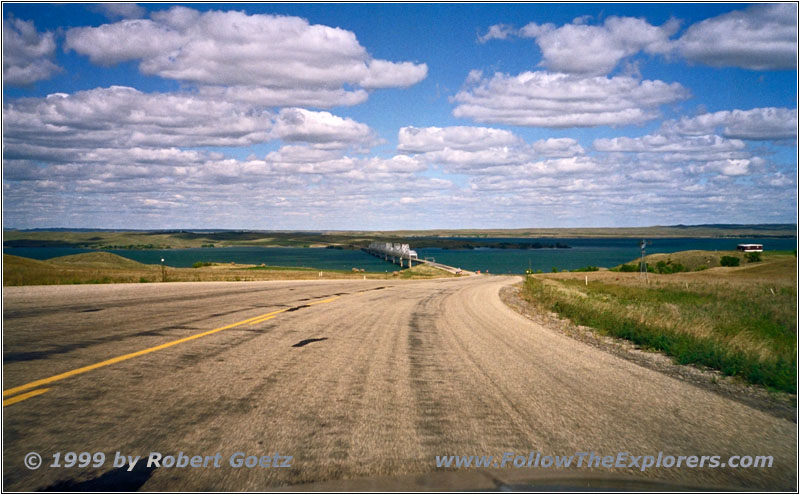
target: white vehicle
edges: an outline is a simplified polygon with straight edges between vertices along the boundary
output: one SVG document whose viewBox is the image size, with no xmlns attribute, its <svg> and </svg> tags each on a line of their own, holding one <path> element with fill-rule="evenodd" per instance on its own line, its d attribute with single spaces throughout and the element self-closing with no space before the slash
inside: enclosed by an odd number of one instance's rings
<svg viewBox="0 0 800 495">
<path fill-rule="evenodd" d="M 737 250 L 747 253 L 748 252 L 763 252 L 763 245 L 761 244 L 740 244 L 737 246 Z"/>
</svg>

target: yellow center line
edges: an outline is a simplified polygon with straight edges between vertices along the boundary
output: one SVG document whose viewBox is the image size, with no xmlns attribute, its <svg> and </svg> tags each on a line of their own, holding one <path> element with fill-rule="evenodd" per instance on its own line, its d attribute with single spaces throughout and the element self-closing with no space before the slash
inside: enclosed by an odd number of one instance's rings
<svg viewBox="0 0 800 495">
<path fill-rule="evenodd" d="M 278 315 L 272 315 L 262 319 L 254 321 L 255 322 L 250 323 L 251 326 L 256 324 L 264 322 L 272 319 L 276 317 Z"/>
<path fill-rule="evenodd" d="M 211 330 L 138 351 L 126 354 L 93 364 L 35 381 L 3 391 L 3 397 L 14 395 L 20 392 L 58 381 L 93 370 L 157 351 L 183 343 L 197 339 L 249 323 L 253 324 L 262 322 L 273 318 L 278 314 L 286 311 L 289 309 L 282 309 L 258 316 Z M 44 389 L 40 391 L 34 391 L 12 399 L 4 400 L 4 405 L 15 403 L 45 392 L 50 389 Z M 309 305 L 328 303 L 337 300 L 339 296 L 307 304 Z"/>
<path fill-rule="evenodd" d="M 51 389 L 47 388 L 43 389 L 34 390 L 24 394 L 7 399 L 3 400 L 3 405 L 4 407 L 27 399 L 33 397 L 40 395 L 50 390 Z"/>
<path fill-rule="evenodd" d="M 249 323 L 250 326 L 266 321 L 275 317 L 277 314 L 289 311 L 292 308 L 286 308 L 284 309 L 278 310 L 268 314 L 264 315 L 258 319 L 254 320 Z M 305 306 L 310 306 L 318 304 L 328 303 L 340 298 L 337 296 L 327 299 L 306 304 Z"/>
<path fill-rule="evenodd" d="M 318 304 L 328 303 L 333 301 L 339 298 L 341 296 L 336 296 L 331 298 L 323 300 L 310 303 L 307 304 L 307 306 L 310 306 Z"/>
<path fill-rule="evenodd" d="M 280 310 L 279 310 L 263 315 L 257 319 L 250 321 L 249 325 L 251 326 L 273 318 L 278 314 L 283 312 L 288 311 L 288 308 Z"/>
</svg>

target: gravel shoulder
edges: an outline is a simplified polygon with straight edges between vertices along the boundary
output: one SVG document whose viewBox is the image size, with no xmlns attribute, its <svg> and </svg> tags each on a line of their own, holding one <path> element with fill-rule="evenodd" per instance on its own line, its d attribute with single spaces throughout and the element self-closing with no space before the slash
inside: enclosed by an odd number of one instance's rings
<svg viewBox="0 0 800 495">
<path fill-rule="evenodd" d="M 736 378 L 727 376 L 711 368 L 676 364 L 670 357 L 660 353 L 645 350 L 627 340 L 603 335 L 590 327 L 575 324 L 553 312 L 545 312 L 535 307 L 521 297 L 521 283 L 501 288 L 500 296 L 504 303 L 525 317 L 552 330 L 639 365 L 664 374 L 754 408 L 778 418 L 785 419 L 797 423 L 797 395 L 771 391 L 759 386 L 748 384 Z"/>
</svg>

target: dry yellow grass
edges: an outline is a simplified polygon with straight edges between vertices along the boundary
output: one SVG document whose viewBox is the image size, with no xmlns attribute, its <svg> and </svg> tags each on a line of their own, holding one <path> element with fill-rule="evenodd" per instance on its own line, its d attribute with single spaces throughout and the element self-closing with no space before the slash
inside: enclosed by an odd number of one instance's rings
<svg viewBox="0 0 800 495">
<path fill-rule="evenodd" d="M 526 294 L 530 301 L 582 324 L 596 328 L 605 333 L 630 339 L 646 347 L 664 351 L 683 363 L 699 363 L 719 369 L 728 374 L 740 376 L 750 381 L 792 392 L 796 391 L 796 337 L 797 325 L 796 302 L 797 287 L 796 283 L 797 263 L 793 255 L 765 253 L 764 261 L 737 267 L 719 267 L 701 271 L 659 275 L 607 271 L 541 274 L 529 277 L 526 283 Z M 673 260 L 680 259 L 681 252 Z"/>
</svg>

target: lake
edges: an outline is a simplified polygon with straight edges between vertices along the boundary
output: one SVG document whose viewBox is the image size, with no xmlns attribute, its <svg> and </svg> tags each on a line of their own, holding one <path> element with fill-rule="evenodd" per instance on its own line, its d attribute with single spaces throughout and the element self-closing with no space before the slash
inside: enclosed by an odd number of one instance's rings
<svg viewBox="0 0 800 495">
<path fill-rule="evenodd" d="M 487 270 L 491 273 L 524 273 L 529 266 L 534 270 L 551 271 L 554 266 L 559 270 L 580 268 L 585 266 L 612 267 L 639 258 L 639 239 L 555 239 L 551 238 L 507 239 L 491 239 L 481 238 L 474 240 L 486 241 L 553 244 L 559 242 L 569 245 L 571 249 L 502 249 L 482 248 L 470 250 L 450 250 L 438 248 L 416 248 L 420 258 L 429 257 L 441 263 L 469 270 Z M 277 266 L 295 266 L 334 270 L 349 270 L 355 267 L 374 272 L 397 271 L 397 266 L 360 251 L 332 249 L 311 248 L 228 247 L 161 250 L 106 250 L 112 253 L 146 264 L 159 264 L 163 256 L 166 265 L 174 267 L 191 267 L 194 262 L 234 262 L 240 264 L 263 264 Z M 666 253 L 689 250 L 734 250 L 739 243 L 763 243 L 765 251 L 797 249 L 797 238 L 671 238 L 648 240 L 647 254 Z M 37 259 L 44 259 L 92 251 L 87 249 L 49 247 L 45 248 L 4 248 L 3 253 Z"/>
<path fill-rule="evenodd" d="M 428 248 L 416 249 L 420 257 L 433 257 L 437 262 L 467 269 L 484 271 L 488 269 L 490 273 L 524 273 L 527 268 L 549 272 L 553 268 L 570 270 L 591 265 L 609 268 L 628 262 L 640 257 L 639 239 L 604 238 L 560 239 L 549 238 L 547 239 L 512 239 L 513 242 L 538 242 L 552 244 L 559 242 L 569 245 L 572 249 L 549 249 L 511 250 L 495 249 L 451 250 Z M 776 250 L 795 250 L 797 243 L 795 238 L 669 238 L 648 240 L 645 254 L 666 253 L 690 250 L 734 250 L 739 243 L 752 243 L 763 244 L 765 251 Z M 481 241 L 501 241 L 510 239 L 492 239 L 480 238 Z"/>
</svg>

